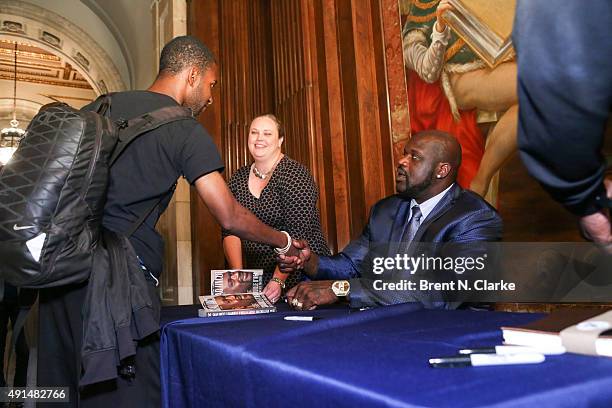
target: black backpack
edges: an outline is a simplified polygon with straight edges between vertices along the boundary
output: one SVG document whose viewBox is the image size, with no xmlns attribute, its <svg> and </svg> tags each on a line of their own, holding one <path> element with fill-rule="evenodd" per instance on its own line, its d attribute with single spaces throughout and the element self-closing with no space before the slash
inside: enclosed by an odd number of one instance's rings
<svg viewBox="0 0 612 408">
<path fill-rule="evenodd" d="M 155 128 L 177 120 L 194 120 L 190 109 L 178 106 L 161 108 L 128 121 L 122 120 L 115 122 L 109 119 L 111 96 L 103 95 L 95 102 L 96 111 L 80 111 L 60 103 L 45 105 L 32 120 L 13 157 L 0 171 L 0 278 L 18 287 L 43 288 L 83 282 L 89 277 L 95 248 L 99 240 L 110 167 L 124 150 L 134 139 Z M 140 218 L 126 235 L 131 235 L 157 205 Z"/>
</svg>

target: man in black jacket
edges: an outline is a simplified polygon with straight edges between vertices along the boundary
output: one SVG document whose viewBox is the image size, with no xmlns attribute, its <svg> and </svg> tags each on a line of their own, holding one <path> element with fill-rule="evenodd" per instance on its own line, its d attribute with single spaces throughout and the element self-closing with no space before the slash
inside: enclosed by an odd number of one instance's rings
<svg viewBox="0 0 612 408">
<path fill-rule="evenodd" d="M 20 308 L 20 299 L 18 289 L 4 281 L 4 285 L 0 285 L 0 290 L 4 291 L 0 304 L 0 360 L 3 370 L 0 374 L 0 387 L 6 387 L 8 378 L 5 378 L 4 373 L 9 371 L 4 367 L 6 343 L 9 325 L 9 320 L 12 328 L 14 328 Z M 11 386 L 18 387 L 26 387 L 29 352 L 23 328 L 17 337 L 14 350 L 16 357 L 14 380 Z M 7 361 L 7 367 L 11 362 Z M 11 343 L 10 348 L 13 348 Z"/>
<path fill-rule="evenodd" d="M 561 0 L 540 1 L 518 0 L 513 36 L 518 63 L 519 122 L 518 135 L 521 158 L 529 171 L 542 185 L 550 195 L 578 217 L 585 237 L 610 250 L 612 242 L 608 195 L 603 183 L 606 164 L 601 152 L 606 123 L 610 115 L 612 104 L 612 43 L 609 30 L 612 25 L 612 1 L 585 2 Z"/>
<path fill-rule="evenodd" d="M 14 328 L 20 308 L 19 296 L 19 292 L 17 288 L 5 282 L 0 282 L 0 322 L 0 359 L 2 370 L 0 374 L 0 387 L 7 387 L 7 382 L 4 373 L 9 371 L 4 367 L 7 335 L 10 321 L 11 327 Z M 15 387 L 25 387 L 27 379 L 27 371 L 29 355 L 29 351 L 23 328 L 17 337 L 15 345 L 16 361 L 14 380 L 12 384 Z M 29 290 L 24 294 L 32 294 Z M 0 162 L 0 172 L 3 166 Z M 9 359 L 7 366 L 11 363 Z"/>
<path fill-rule="evenodd" d="M 176 180 L 182 175 L 195 187 L 200 197 L 223 228 L 242 238 L 289 250 L 294 254 L 288 234 L 274 230 L 261 222 L 251 213 L 235 201 L 221 174 L 224 164 L 215 145 L 205 129 L 196 120 L 184 120 L 164 125 L 141 136 L 128 145 L 111 169 L 103 222 L 105 228 L 123 236 L 162 197 L 161 201 L 132 235 L 129 240 L 138 258 L 134 261 L 147 280 L 154 311 L 159 322 L 160 301 L 157 287 L 162 268 L 163 240 L 155 230 L 155 224 L 171 198 Z M 87 290 L 87 283 L 40 290 L 40 340 L 38 370 L 38 386 L 70 386 L 70 402 L 71 406 L 104 407 L 154 407 L 160 405 L 159 348 L 159 335 L 155 333 L 139 342 L 134 361 L 135 377 L 128 375 L 89 386 L 77 393 L 81 369 L 80 355 L 82 346 L 83 324 L 81 313 Z M 110 113 L 111 120 L 129 120 L 166 106 L 182 106 L 190 108 L 195 118 L 213 101 L 212 91 L 217 82 L 217 64 L 213 55 L 207 47 L 194 37 L 176 37 L 162 49 L 159 75 L 148 90 L 123 92 L 112 94 Z"/>
</svg>

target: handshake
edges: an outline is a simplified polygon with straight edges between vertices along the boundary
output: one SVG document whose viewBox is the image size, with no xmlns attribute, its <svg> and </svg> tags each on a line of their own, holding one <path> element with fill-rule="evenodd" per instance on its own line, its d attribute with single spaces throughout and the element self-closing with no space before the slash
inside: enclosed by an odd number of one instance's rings
<svg viewBox="0 0 612 408">
<path fill-rule="evenodd" d="M 312 268 L 316 262 L 317 255 L 313 253 L 306 240 L 294 239 L 285 253 L 277 253 L 276 260 L 278 264 L 280 272 L 287 274 L 295 272 L 297 270 L 303 270 L 307 275 L 312 277 L 316 268 Z"/>
<path fill-rule="evenodd" d="M 329 280 L 323 281 L 307 281 L 301 282 L 287 291 L 286 296 L 287 301 L 292 308 L 301 311 L 312 310 L 320 306 L 334 303 L 338 301 L 338 297 L 334 293 L 332 289 L 333 281 Z M 285 253 L 277 255 L 276 259 L 281 273 L 288 274 L 293 273 L 298 270 L 302 270 L 309 278 L 314 278 L 317 272 L 319 261 L 318 255 L 311 250 L 306 240 L 292 240 L 292 243 Z M 268 294 L 266 288 L 263 292 L 274 302 L 278 300 L 280 293 L 271 291 Z"/>
</svg>

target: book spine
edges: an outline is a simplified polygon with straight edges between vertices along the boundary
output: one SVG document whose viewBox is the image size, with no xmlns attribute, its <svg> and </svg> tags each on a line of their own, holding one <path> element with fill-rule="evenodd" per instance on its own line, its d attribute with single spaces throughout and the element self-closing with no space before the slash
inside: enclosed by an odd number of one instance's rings
<svg viewBox="0 0 612 408">
<path fill-rule="evenodd" d="M 220 272 L 213 272 L 213 274 L 211 282 L 211 294 L 214 295 L 219 295 L 223 293 L 223 271 L 218 271 Z"/>
<path fill-rule="evenodd" d="M 208 317 L 228 316 L 237 315 L 249 315 L 269 313 L 274 311 L 277 309 L 271 310 L 270 311 L 268 307 L 264 309 L 241 310 L 227 311 L 205 311 L 205 316 Z"/>
<path fill-rule="evenodd" d="M 263 289 L 263 276 L 262 271 L 257 270 L 253 270 L 253 292 L 261 292 Z"/>
</svg>

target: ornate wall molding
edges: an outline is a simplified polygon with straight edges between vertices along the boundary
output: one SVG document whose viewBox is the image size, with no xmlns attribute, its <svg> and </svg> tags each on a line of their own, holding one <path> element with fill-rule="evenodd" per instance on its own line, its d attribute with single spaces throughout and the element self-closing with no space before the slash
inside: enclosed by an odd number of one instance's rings
<svg viewBox="0 0 612 408">
<path fill-rule="evenodd" d="M 0 38 L 6 38 L 15 40 L 16 37 L 29 41 L 41 48 L 61 55 L 72 63 L 81 75 L 85 77 L 98 94 L 110 91 L 119 91 L 127 88 L 117 68 L 108 54 L 92 37 L 80 28 L 65 18 L 47 9 L 20 0 L 3 0 L 0 4 Z"/>
</svg>

